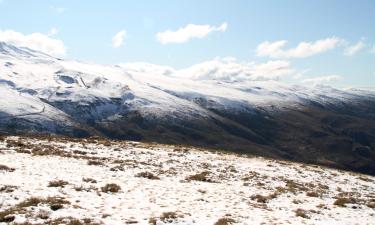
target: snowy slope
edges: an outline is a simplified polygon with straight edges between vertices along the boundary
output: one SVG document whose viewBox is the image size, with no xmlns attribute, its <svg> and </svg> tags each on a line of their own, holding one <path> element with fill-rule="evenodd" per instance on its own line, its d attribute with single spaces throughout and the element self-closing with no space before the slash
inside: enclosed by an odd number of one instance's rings
<svg viewBox="0 0 375 225">
<path fill-rule="evenodd" d="M 56 139 L 39 139 L 16 137 L 8 137 L 0 141 L 0 161 L 2 165 L 0 173 L 0 222 L 6 220 L 13 223 L 66 224 L 75 219 L 88 224 L 200 224 L 315 224 L 366 225 L 375 224 L 375 177 L 315 166 L 311 166 L 283 161 L 277 161 L 184 147 L 127 142 L 109 142 L 105 140 L 87 139 L 76 140 Z M 102 188 L 107 184 L 116 184 L 121 188 L 112 192 Z M 30 198 L 34 198 L 34 203 L 29 202 Z"/>
<path fill-rule="evenodd" d="M 112 98 L 120 98 L 127 105 L 145 112 L 156 114 L 168 113 L 173 110 L 180 116 L 188 116 L 192 113 L 207 114 L 202 108 L 198 107 L 189 100 L 202 97 L 216 102 L 219 108 L 221 104 L 228 108 L 239 107 L 244 104 L 252 106 L 267 106 L 272 105 L 278 107 L 291 104 L 303 103 L 307 101 L 314 100 L 325 104 L 338 102 L 355 98 L 362 94 L 357 91 L 351 90 L 343 91 L 326 87 L 310 87 L 290 86 L 274 81 L 245 81 L 236 83 L 211 80 L 195 80 L 181 77 L 178 73 L 174 74 L 156 70 L 147 69 L 147 65 L 141 64 L 137 66 L 131 65 L 107 66 L 57 59 L 39 52 L 24 48 L 19 48 L 1 43 L 0 59 L 1 83 L 18 92 L 25 92 L 42 99 L 47 99 L 52 102 L 57 101 L 64 101 L 81 102 L 85 104 L 93 103 L 98 100 L 106 101 Z M 119 111 L 109 105 L 109 110 L 113 110 L 112 115 Z"/>
<path fill-rule="evenodd" d="M 56 134 L 79 137 L 96 135 L 119 139 L 142 140 L 164 143 L 179 143 L 197 146 L 205 146 L 264 156 L 310 162 L 375 174 L 375 92 L 367 89 L 355 89 L 341 90 L 325 86 L 309 86 L 287 85 L 280 82 L 243 79 L 239 82 L 227 79 L 228 75 L 202 79 L 199 75 L 186 76 L 193 71 L 199 72 L 199 67 L 192 70 L 176 70 L 172 68 L 142 63 L 133 63 L 114 65 L 101 65 L 57 58 L 26 48 L 20 48 L 0 42 L 0 133 L 16 134 L 31 133 Z"/>
</svg>

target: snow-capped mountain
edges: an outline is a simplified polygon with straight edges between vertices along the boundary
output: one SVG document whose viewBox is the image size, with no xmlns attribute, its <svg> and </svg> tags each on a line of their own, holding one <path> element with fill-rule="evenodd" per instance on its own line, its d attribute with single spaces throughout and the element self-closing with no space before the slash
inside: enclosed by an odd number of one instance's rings
<svg viewBox="0 0 375 225">
<path fill-rule="evenodd" d="M 253 79 L 243 79 L 237 82 L 213 75 L 208 79 L 202 79 L 199 75 L 187 76 L 189 70 L 177 71 L 171 68 L 145 64 L 123 64 L 112 66 L 100 65 L 60 59 L 27 48 L 17 47 L 0 42 L 0 133 L 49 133 L 73 136 L 86 136 L 95 135 L 113 138 L 139 140 L 206 146 L 253 154 L 322 164 L 375 174 L 375 92 L 355 89 L 341 90 L 323 86 L 310 87 L 284 84 L 276 81 L 264 81 Z"/>
</svg>

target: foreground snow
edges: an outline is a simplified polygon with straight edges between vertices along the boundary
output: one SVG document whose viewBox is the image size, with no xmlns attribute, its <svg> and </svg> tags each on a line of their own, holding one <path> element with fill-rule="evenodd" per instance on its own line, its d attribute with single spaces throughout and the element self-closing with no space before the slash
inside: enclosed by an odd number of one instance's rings
<svg viewBox="0 0 375 225">
<path fill-rule="evenodd" d="M 0 139 L 0 220 L 15 223 L 30 222 L 40 224 L 67 224 L 75 219 L 91 224 L 231 224 L 312 224 L 375 224 L 375 178 L 363 175 L 315 166 L 236 155 L 178 146 L 169 146 L 131 142 L 111 142 L 104 140 L 77 140 L 9 137 Z M 102 188 L 107 184 L 117 184 L 121 190 Z M 29 198 L 40 199 L 34 204 L 25 204 Z M 55 197 L 60 201 L 54 202 L 47 197 Z"/>
</svg>

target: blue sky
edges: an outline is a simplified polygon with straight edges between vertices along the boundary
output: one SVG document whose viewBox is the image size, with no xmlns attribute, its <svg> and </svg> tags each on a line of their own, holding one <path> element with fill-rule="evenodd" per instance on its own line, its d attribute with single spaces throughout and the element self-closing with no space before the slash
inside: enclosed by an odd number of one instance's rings
<svg viewBox="0 0 375 225">
<path fill-rule="evenodd" d="M 145 62 L 182 68 L 217 58 L 235 57 L 239 63 L 249 62 L 262 64 L 273 60 L 289 62 L 295 74 L 282 78 L 290 82 L 299 82 L 318 77 L 322 80 L 340 86 L 375 86 L 375 46 L 375 1 L 320 0 L 314 1 L 251 1 L 247 0 L 227 1 L 210 0 L 202 1 L 170 1 L 165 0 L 151 1 L 95 1 L 53 0 L 49 1 L 0 0 L 0 32 L 12 31 L 27 35 L 34 33 L 39 33 L 47 38 L 61 41 L 65 50 L 63 57 L 107 64 L 126 62 Z M 123 30 L 123 37 L 115 48 L 113 41 L 114 36 Z M 281 40 L 288 41 L 278 47 L 272 45 Z M 308 43 L 307 47 L 296 48 L 303 42 Z M 269 45 L 263 45 L 264 49 L 259 49 L 260 44 L 267 41 Z M 198 26 L 184 30 L 190 24 Z M 158 34 L 167 40 L 164 44 Z M 319 40 L 327 41 L 320 46 Z M 187 37 L 178 40 L 182 35 Z M 180 29 L 180 33 L 175 33 Z"/>
</svg>

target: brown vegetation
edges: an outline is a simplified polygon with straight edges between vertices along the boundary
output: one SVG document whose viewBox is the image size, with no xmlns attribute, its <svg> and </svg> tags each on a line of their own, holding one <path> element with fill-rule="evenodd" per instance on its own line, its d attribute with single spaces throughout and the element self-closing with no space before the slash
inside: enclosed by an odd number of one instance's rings
<svg viewBox="0 0 375 225">
<path fill-rule="evenodd" d="M 121 189 L 122 188 L 118 185 L 113 183 L 109 183 L 111 184 L 107 184 L 101 188 L 102 192 L 109 193 L 116 193 L 120 191 Z"/>
<path fill-rule="evenodd" d="M 153 180 L 160 180 L 160 178 L 152 173 L 150 172 L 141 172 L 137 174 L 136 173 L 136 177 L 141 177 Z"/>
<path fill-rule="evenodd" d="M 186 180 L 189 181 L 194 181 L 211 182 L 215 182 L 209 177 L 211 173 L 208 171 L 204 171 L 199 173 L 198 173 L 187 177 Z"/>
<path fill-rule="evenodd" d="M 234 219 L 228 218 L 223 218 L 219 219 L 217 222 L 216 221 L 214 225 L 229 225 L 236 222 Z"/>
<path fill-rule="evenodd" d="M 69 184 L 67 181 L 61 180 L 53 180 L 55 181 L 50 181 L 48 185 L 48 187 L 63 187 Z"/>
</svg>

